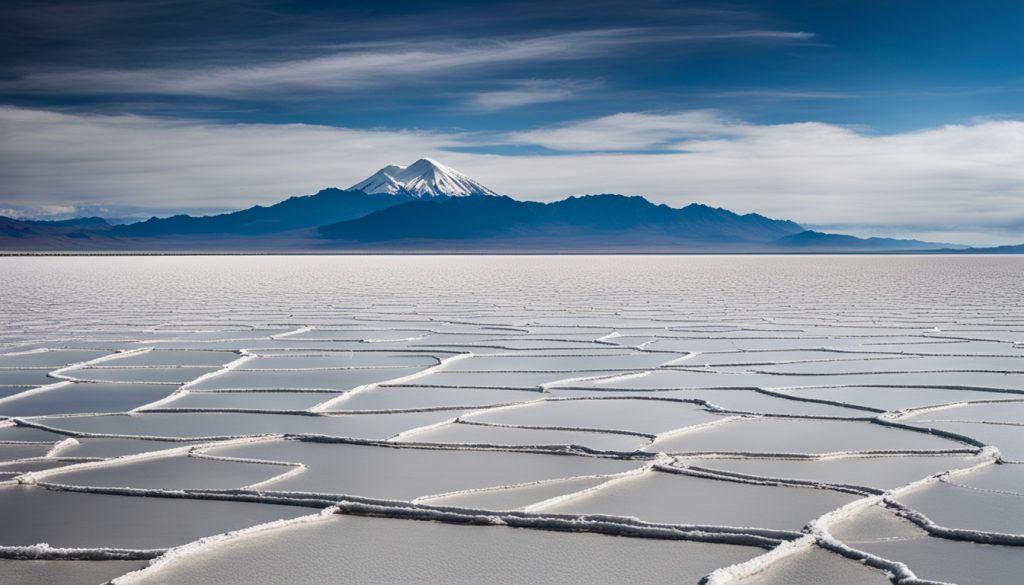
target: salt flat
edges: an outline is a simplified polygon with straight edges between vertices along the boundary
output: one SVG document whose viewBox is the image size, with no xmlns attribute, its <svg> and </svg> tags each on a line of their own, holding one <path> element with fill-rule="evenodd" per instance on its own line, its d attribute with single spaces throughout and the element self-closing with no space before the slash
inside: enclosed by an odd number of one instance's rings
<svg viewBox="0 0 1024 585">
<path fill-rule="evenodd" d="M 790 583 L 1017 583 L 1024 533 L 1020 483 L 1024 413 L 1024 263 L 1019 257 L 465 256 L 0 257 L 0 514 L 0 583 L 415 583 Z"/>
</svg>

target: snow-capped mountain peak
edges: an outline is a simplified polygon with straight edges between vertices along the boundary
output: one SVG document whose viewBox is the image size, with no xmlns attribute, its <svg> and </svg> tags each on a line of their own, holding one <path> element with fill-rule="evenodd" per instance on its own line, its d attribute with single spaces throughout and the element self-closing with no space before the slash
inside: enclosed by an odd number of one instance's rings
<svg viewBox="0 0 1024 585">
<path fill-rule="evenodd" d="M 431 159 L 423 158 L 406 167 L 391 165 L 384 167 L 363 181 L 354 185 L 349 189 L 362 191 L 369 193 L 405 194 L 417 197 L 456 197 L 478 195 L 498 195 L 493 191 L 458 171 Z"/>
<path fill-rule="evenodd" d="M 381 169 L 363 181 L 351 187 L 352 190 L 359 190 L 369 193 L 376 193 L 399 194 L 405 192 L 404 186 L 394 177 L 401 173 L 405 168 L 393 165 L 389 165 Z"/>
</svg>

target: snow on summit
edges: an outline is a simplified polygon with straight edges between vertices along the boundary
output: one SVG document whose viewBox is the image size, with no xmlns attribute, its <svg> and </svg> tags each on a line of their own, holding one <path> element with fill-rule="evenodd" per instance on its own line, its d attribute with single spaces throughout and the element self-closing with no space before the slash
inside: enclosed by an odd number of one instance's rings
<svg viewBox="0 0 1024 585">
<path fill-rule="evenodd" d="M 417 197 L 436 197 L 443 196 L 456 197 L 478 195 L 496 195 L 498 194 L 456 170 L 428 158 L 422 158 L 406 167 L 391 165 L 384 167 L 366 179 L 349 188 L 369 193 L 405 194 Z"/>
</svg>

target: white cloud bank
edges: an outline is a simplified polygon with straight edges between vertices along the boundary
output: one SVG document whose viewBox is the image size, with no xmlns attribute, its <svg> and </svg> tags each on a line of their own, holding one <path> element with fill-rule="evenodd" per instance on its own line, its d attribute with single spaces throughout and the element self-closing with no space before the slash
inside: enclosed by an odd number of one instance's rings
<svg viewBox="0 0 1024 585">
<path fill-rule="evenodd" d="M 498 191 L 522 198 L 549 200 L 575 194 L 609 192 L 644 195 L 656 201 L 678 206 L 694 201 L 817 225 L 836 225 L 864 235 L 923 236 L 976 244 L 1024 243 L 1024 121 L 990 121 L 891 135 L 878 135 L 822 123 L 759 125 L 729 119 L 710 111 L 663 114 L 630 113 L 500 137 L 389 130 L 358 130 L 305 125 L 239 125 L 130 116 L 91 116 L 0 107 L 0 207 L 72 205 L 226 208 L 272 203 L 291 195 L 311 193 L 325 186 L 347 187 L 388 163 L 405 164 L 425 155 L 442 160 Z M 448 149 L 498 142 L 542 146 L 567 153 L 550 156 L 506 156 L 452 152 Z M 598 151 L 658 149 L 658 154 Z"/>
</svg>

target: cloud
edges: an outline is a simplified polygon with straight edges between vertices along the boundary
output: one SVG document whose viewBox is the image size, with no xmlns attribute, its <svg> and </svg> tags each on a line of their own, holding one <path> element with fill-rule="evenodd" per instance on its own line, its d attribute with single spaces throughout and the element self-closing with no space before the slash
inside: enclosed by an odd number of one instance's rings
<svg viewBox="0 0 1024 585">
<path fill-rule="evenodd" d="M 298 124 L 230 124 L 189 120 L 175 120 L 129 115 L 78 115 L 0 106 L 0 203 L 4 206 L 83 205 L 87 204 L 174 208 L 233 208 L 276 201 L 284 196 L 314 192 L 325 186 L 346 186 L 392 161 L 412 161 L 422 156 L 445 158 L 442 149 L 460 144 L 459 136 L 413 131 L 367 131 Z"/>
<path fill-rule="evenodd" d="M 846 92 L 822 91 L 787 89 L 755 89 L 751 90 L 743 90 L 708 92 L 702 95 L 709 97 L 730 98 L 743 98 L 784 101 L 791 100 L 795 101 L 810 100 L 841 100 L 854 99 L 862 96 L 861 94 Z"/>
<path fill-rule="evenodd" d="M 620 113 L 599 118 L 564 124 L 557 127 L 510 133 L 498 139 L 500 143 L 541 146 L 551 150 L 566 151 L 620 151 L 645 150 L 665 147 L 686 138 L 725 135 L 733 135 L 744 130 L 746 124 L 728 119 L 718 112 L 711 110 L 696 110 L 666 114 L 640 113 Z"/>
<path fill-rule="evenodd" d="M 815 122 L 769 125 L 734 120 L 716 112 L 628 113 L 517 134 L 517 143 L 564 150 L 566 154 L 502 156 L 478 153 L 494 136 L 385 129 L 363 130 L 306 125 L 236 124 L 130 116 L 92 116 L 0 107 L 0 207 L 87 205 L 162 207 L 230 208 L 272 203 L 291 195 L 310 193 L 327 186 L 347 187 L 389 163 L 406 164 L 424 155 L 442 160 L 499 192 L 522 198 L 550 200 L 576 194 L 611 192 L 642 195 L 673 206 L 698 201 L 743 212 L 755 212 L 817 226 L 844 226 L 855 234 L 908 236 L 943 234 L 945 240 L 979 244 L 1024 242 L 1024 121 L 988 120 L 891 135 Z M 588 152 L 587 144 L 610 145 L 625 152 Z"/>
<path fill-rule="evenodd" d="M 383 87 L 409 87 L 428 80 L 463 78 L 470 73 L 493 74 L 495 69 L 542 63 L 597 59 L 634 46 L 658 44 L 741 42 L 745 41 L 790 42 L 812 38 L 810 33 L 767 30 L 734 30 L 704 27 L 594 29 L 513 39 L 484 40 L 463 38 L 452 41 L 425 40 L 394 43 L 356 43 L 335 46 L 333 51 L 319 56 L 247 63 L 229 66 L 217 65 L 183 67 L 95 68 L 87 67 L 35 68 L 0 83 L 0 91 L 16 94 L 39 95 L 148 95 L 222 97 L 244 100 L 304 91 L 342 93 L 368 90 Z M 502 95 L 483 98 L 485 104 L 500 102 Z M 503 99 L 514 100 L 514 96 L 508 94 Z"/>
<path fill-rule="evenodd" d="M 16 207 L 0 207 L 0 216 L 31 219 L 67 218 L 74 217 L 79 208 L 73 205 L 41 205 L 29 209 Z"/>
<path fill-rule="evenodd" d="M 490 112 L 520 107 L 533 104 L 563 101 L 580 98 L 583 93 L 597 90 L 601 86 L 596 83 L 586 83 L 568 80 L 524 80 L 508 83 L 509 88 L 478 92 L 467 99 L 467 105 L 471 108 L 479 111 Z"/>
</svg>

